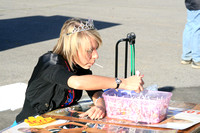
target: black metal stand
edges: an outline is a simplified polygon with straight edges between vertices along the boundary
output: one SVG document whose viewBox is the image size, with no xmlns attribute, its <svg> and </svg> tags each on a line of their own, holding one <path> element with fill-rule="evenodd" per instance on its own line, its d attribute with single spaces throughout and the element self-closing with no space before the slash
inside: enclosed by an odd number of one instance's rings
<svg viewBox="0 0 200 133">
<path fill-rule="evenodd" d="M 136 36 L 135 33 L 132 32 L 127 34 L 127 38 L 121 39 L 116 43 L 115 52 L 115 78 L 119 77 L 118 76 L 118 47 L 120 43 L 125 41 L 125 65 L 124 74 L 124 78 L 127 78 L 127 67 L 128 59 L 127 61 L 128 55 L 128 43 L 131 45 L 135 45 L 135 40 Z"/>
</svg>

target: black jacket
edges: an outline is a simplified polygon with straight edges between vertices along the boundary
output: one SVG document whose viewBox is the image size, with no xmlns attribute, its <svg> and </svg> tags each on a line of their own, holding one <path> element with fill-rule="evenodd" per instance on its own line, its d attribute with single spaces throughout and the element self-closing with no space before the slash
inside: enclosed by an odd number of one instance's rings
<svg viewBox="0 0 200 133">
<path fill-rule="evenodd" d="M 29 117 L 30 116 L 39 115 L 58 108 L 65 107 L 63 106 L 68 98 L 66 97 L 69 95 L 69 91 L 74 91 L 74 96 L 73 101 L 71 105 L 75 103 L 81 98 L 82 94 L 82 90 L 78 90 L 71 88 L 67 85 L 67 82 L 70 76 L 75 75 L 82 75 L 91 74 L 93 73 L 89 70 L 84 69 L 79 66 L 74 67 L 74 71 L 72 73 L 68 68 L 68 63 L 66 62 L 62 56 L 52 53 L 53 52 L 48 52 L 40 57 L 38 62 L 34 69 L 34 70 L 30 79 L 28 83 L 28 86 L 26 92 L 25 101 L 22 110 L 18 116 L 17 116 L 15 121 L 20 122 Z M 100 91 L 98 90 L 94 91 L 86 91 L 90 97 L 91 98 L 95 92 Z"/>
<path fill-rule="evenodd" d="M 200 10 L 200 0 L 185 0 L 185 4 L 187 9 L 190 10 Z"/>
</svg>

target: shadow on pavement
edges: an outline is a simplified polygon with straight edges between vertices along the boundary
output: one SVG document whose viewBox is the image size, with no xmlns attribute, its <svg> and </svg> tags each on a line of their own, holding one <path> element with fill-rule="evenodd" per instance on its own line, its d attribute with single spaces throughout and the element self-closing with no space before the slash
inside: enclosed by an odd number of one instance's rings
<svg viewBox="0 0 200 133">
<path fill-rule="evenodd" d="M 172 92 L 175 88 L 171 86 L 164 86 L 166 87 L 158 88 L 158 92 L 159 91 Z"/>
<path fill-rule="evenodd" d="M 33 16 L 17 18 L 10 19 L 0 20 L 0 51 L 7 50 L 13 48 L 22 46 L 37 42 L 44 41 L 57 38 L 59 37 L 60 31 L 64 22 L 71 17 L 56 15 L 58 16 Z M 95 27 L 99 30 L 118 25 L 120 25 L 121 24 L 101 21 L 96 21 L 94 20 Z"/>
<path fill-rule="evenodd" d="M 194 103 L 199 104 L 200 98 L 199 93 L 200 95 L 200 86 L 196 87 L 189 87 L 175 88 L 171 86 L 164 86 L 166 87 L 158 88 L 159 92 L 160 91 L 172 92 L 173 94 L 171 99 L 177 101 L 182 101 L 190 103 Z"/>
</svg>

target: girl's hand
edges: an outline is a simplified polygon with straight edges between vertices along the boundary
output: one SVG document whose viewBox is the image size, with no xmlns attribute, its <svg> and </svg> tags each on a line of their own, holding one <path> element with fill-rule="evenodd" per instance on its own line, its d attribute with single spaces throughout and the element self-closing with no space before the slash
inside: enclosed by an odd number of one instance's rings
<svg viewBox="0 0 200 133">
<path fill-rule="evenodd" d="M 122 84 L 124 81 L 125 87 L 123 87 L 127 90 L 133 90 L 137 93 L 140 93 L 138 92 L 143 91 L 144 87 L 143 89 L 144 81 L 142 80 L 143 76 L 142 74 L 142 76 L 138 75 L 140 76 L 132 76 L 127 78 L 122 81 Z"/>
<path fill-rule="evenodd" d="M 105 117 L 106 113 L 105 107 L 99 106 L 94 106 L 92 107 L 87 111 L 86 112 L 79 115 L 79 117 L 81 117 L 82 118 L 87 116 L 92 119 L 95 120 L 101 119 Z"/>
</svg>

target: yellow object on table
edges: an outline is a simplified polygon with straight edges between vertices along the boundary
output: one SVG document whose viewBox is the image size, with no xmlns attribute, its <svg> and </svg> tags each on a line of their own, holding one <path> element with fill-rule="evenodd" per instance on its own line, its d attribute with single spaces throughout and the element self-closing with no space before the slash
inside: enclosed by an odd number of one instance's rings
<svg viewBox="0 0 200 133">
<path fill-rule="evenodd" d="M 32 116 L 30 117 L 27 118 L 29 119 L 25 119 L 24 122 L 29 124 L 29 126 L 36 126 L 45 124 L 50 123 L 56 120 L 50 117 L 45 118 L 41 116 L 34 117 Z"/>
</svg>

